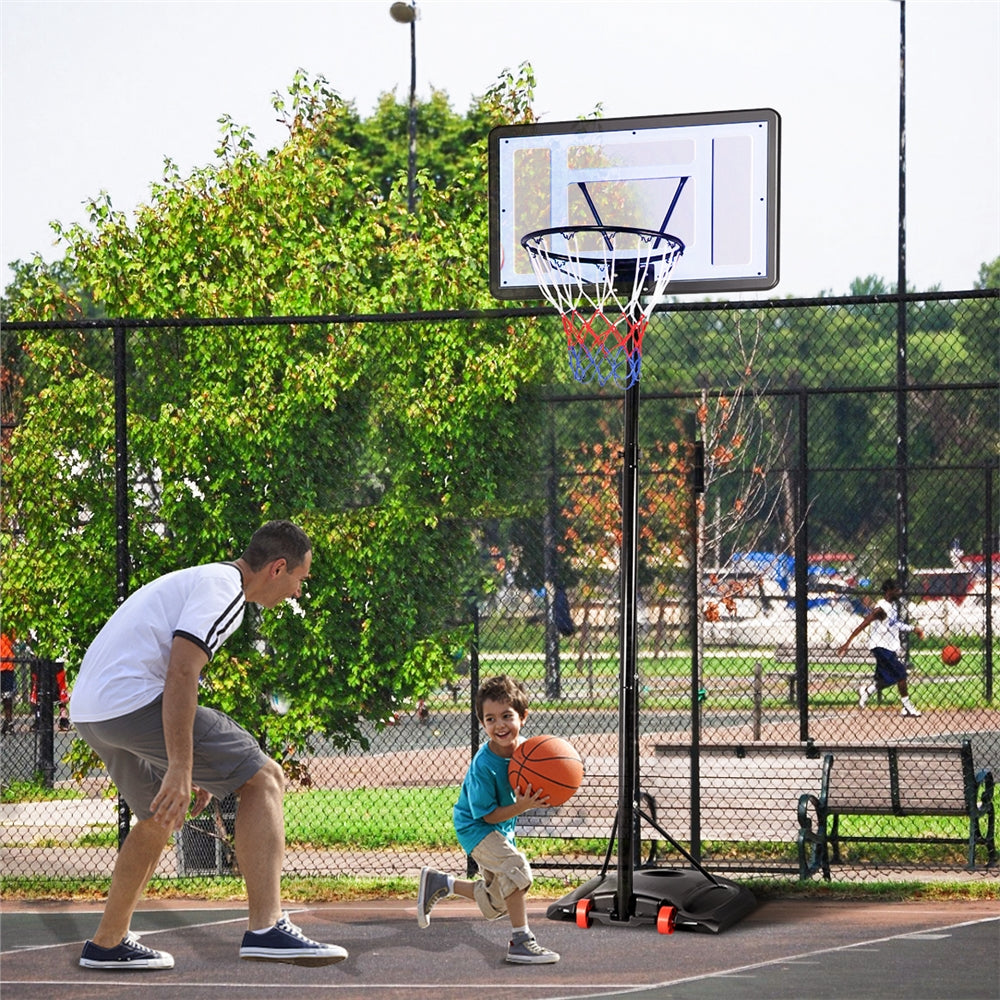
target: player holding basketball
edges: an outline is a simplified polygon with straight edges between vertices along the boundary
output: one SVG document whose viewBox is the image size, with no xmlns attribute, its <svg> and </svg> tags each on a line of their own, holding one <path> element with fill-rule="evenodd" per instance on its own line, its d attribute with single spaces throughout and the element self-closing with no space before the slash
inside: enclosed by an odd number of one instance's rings
<svg viewBox="0 0 1000 1000">
<path fill-rule="evenodd" d="M 489 678 L 482 683 L 476 695 L 476 713 L 488 737 L 474 757 L 464 779 L 458 800 L 453 811 L 453 820 L 461 847 L 475 860 L 482 878 L 473 880 L 459 879 L 426 866 L 421 870 L 417 904 L 418 926 L 427 928 L 434 904 L 453 894 L 475 901 L 488 920 L 509 916 L 512 932 L 505 960 L 519 964 L 550 964 L 559 961 L 560 955 L 539 945 L 528 926 L 526 897 L 534 879 L 526 856 L 515 845 L 515 818 L 527 810 L 546 806 L 549 797 L 543 792 L 533 792 L 529 784 L 524 794 L 512 788 L 508 779 L 508 766 L 515 747 L 521 742 L 520 731 L 528 713 L 528 694 L 521 683 L 504 675 Z"/>
<path fill-rule="evenodd" d="M 914 631 L 921 639 L 924 633 L 919 626 L 907 624 L 900 619 L 896 603 L 902 594 L 896 580 L 889 578 L 883 584 L 883 597 L 862 621 L 838 651 L 842 655 L 855 637 L 870 625 L 874 625 L 870 638 L 870 648 L 876 660 L 874 681 L 859 688 L 859 704 L 863 709 L 872 695 L 896 683 L 901 697 L 902 715 L 916 717 L 922 715 L 908 698 L 907 667 L 900 655 L 902 649 L 900 633 L 904 631 Z"/>
<path fill-rule="evenodd" d="M 130 929 L 131 917 L 171 835 L 181 829 L 188 811 L 196 817 L 213 797 L 238 796 L 235 835 L 236 858 L 247 889 L 249 926 L 239 951 L 242 959 L 322 966 L 348 957 L 344 948 L 309 940 L 280 910 L 280 878 L 284 853 L 284 777 L 281 767 L 262 752 L 255 738 L 222 712 L 198 705 L 199 677 L 215 652 L 241 623 L 247 601 L 269 608 L 299 595 L 312 563 L 309 536 L 289 521 L 271 521 L 257 530 L 240 558 L 233 562 L 205 564 L 167 574 L 137 590 L 114 613 L 87 650 L 71 698 L 71 717 L 82 738 L 96 751 L 137 820 L 118 852 L 105 909 L 96 933 L 83 947 L 80 966 L 118 971 L 173 968 L 173 956 L 142 945 Z"/>
</svg>

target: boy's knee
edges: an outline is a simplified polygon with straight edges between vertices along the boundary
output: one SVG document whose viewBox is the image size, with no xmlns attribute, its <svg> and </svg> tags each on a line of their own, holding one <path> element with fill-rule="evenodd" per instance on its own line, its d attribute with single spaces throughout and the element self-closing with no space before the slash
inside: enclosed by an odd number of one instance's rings
<svg viewBox="0 0 1000 1000">
<path fill-rule="evenodd" d="M 502 876 L 507 886 L 512 887 L 510 891 L 521 891 L 526 893 L 533 886 L 533 877 L 530 867 L 526 861 L 512 861 L 512 863 L 503 870 Z M 511 893 L 507 892 L 505 898 Z"/>
</svg>

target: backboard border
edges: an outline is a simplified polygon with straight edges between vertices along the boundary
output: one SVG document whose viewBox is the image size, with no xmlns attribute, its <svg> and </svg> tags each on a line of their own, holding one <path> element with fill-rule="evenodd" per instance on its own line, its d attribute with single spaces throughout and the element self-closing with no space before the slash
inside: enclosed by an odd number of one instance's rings
<svg viewBox="0 0 1000 1000">
<path fill-rule="evenodd" d="M 671 280 L 668 294 L 722 293 L 746 291 L 762 291 L 774 288 L 779 283 L 781 117 L 772 107 L 711 112 L 586 119 L 496 126 L 489 132 L 488 141 L 489 281 L 492 297 L 502 301 L 532 301 L 544 299 L 544 295 L 536 285 L 503 286 L 500 282 L 500 260 L 499 151 L 500 141 L 509 137 L 598 133 L 623 130 L 752 122 L 764 120 L 768 122 L 768 152 L 767 197 L 774 210 L 768 214 L 766 274 L 759 278 L 751 277 Z"/>
</svg>

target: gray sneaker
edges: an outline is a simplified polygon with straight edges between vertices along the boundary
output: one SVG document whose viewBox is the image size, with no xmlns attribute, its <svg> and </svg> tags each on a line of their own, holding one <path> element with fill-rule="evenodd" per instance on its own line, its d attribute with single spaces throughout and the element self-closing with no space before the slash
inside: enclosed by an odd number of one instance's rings
<svg viewBox="0 0 1000 1000">
<path fill-rule="evenodd" d="M 560 955 L 539 945 L 532 933 L 519 932 L 514 934 L 507 951 L 506 962 L 518 964 L 552 964 L 560 961 Z"/>
<path fill-rule="evenodd" d="M 430 867 L 422 867 L 420 875 L 417 905 L 417 921 L 420 928 L 428 928 L 430 921 L 430 912 L 436 903 L 450 895 L 447 875 Z"/>
</svg>

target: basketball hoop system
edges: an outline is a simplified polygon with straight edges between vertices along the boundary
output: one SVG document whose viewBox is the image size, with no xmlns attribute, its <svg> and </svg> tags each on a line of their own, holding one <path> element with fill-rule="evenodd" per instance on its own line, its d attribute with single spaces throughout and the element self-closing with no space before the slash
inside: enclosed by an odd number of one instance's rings
<svg viewBox="0 0 1000 1000">
<path fill-rule="evenodd" d="M 612 383 L 624 389 L 622 410 L 624 431 L 620 493 L 621 509 L 619 721 L 619 798 L 615 829 L 618 845 L 617 875 L 609 877 L 610 846 L 601 875 L 551 906 L 550 915 L 573 904 L 578 925 L 588 927 L 592 918 L 627 922 L 648 907 L 637 903 L 635 861 L 638 851 L 640 784 L 638 765 L 638 520 L 638 420 L 642 342 L 652 311 L 661 300 L 674 265 L 685 249 L 680 239 L 658 230 L 594 225 L 530 231 L 520 242 L 530 257 L 540 291 L 562 316 L 572 372 L 578 382 Z M 673 932 L 676 907 L 656 906 L 657 924 L 663 933 Z M 657 824 L 656 828 L 676 846 L 716 889 L 719 882 Z"/>
<path fill-rule="evenodd" d="M 640 770 L 639 582 L 639 415 L 643 342 L 652 313 L 661 302 L 683 254 L 674 285 L 679 293 L 771 288 L 777 281 L 779 115 L 770 109 L 745 111 L 497 126 L 489 137 L 490 233 L 490 289 L 498 299 L 545 299 L 561 317 L 574 380 L 624 390 L 606 409 L 620 409 L 622 420 L 621 471 L 616 479 L 621 519 L 619 575 L 618 807 L 601 873 L 550 905 L 546 914 L 553 919 L 574 919 L 581 928 L 596 921 L 627 926 L 653 919 L 664 934 L 676 926 L 720 930 L 749 912 L 756 904 L 750 891 L 711 874 L 642 808 L 643 792 Z M 641 823 L 658 831 L 695 869 L 682 871 L 640 863 Z M 700 643 L 693 622 L 691 665 L 691 746 L 700 746 Z M 691 750 L 691 846 L 701 843 L 698 752 Z M 693 511 L 703 487 L 697 473 L 700 442 L 692 439 L 695 459 L 690 492 Z M 693 565 L 697 566 L 697 537 L 692 537 Z M 617 841 L 617 870 L 609 869 Z"/>
<path fill-rule="evenodd" d="M 541 292 L 561 315 L 573 377 L 580 383 L 595 381 L 600 386 L 610 383 L 626 390 L 639 382 L 643 339 L 652 310 L 662 299 L 673 268 L 684 251 L 684 243 L 669 234 L 649 229 L 591 225 L 568 228 L 560 227 L 533 231 L 522 237 L 521 244 L 529 256 Z"/>
</svg>

